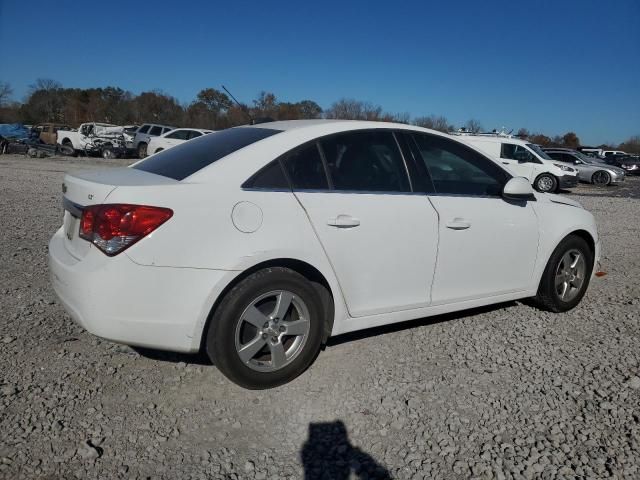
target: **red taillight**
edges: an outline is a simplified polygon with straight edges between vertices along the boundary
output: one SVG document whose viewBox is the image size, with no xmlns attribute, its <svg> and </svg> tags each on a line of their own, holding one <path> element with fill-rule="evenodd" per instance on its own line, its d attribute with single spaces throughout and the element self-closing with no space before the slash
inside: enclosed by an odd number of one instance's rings
<svg viewBox="0 0 640 480">
<path fill-rule="evenodd" d="M 173 216 L 173 211 L 167 208 L 125 204 L 107 204 L 84 207 L 80 224 L 80 237 L 94 244 L 107 255 L 112 256 L 121 252 L 157 228 Z"/>
</svg>

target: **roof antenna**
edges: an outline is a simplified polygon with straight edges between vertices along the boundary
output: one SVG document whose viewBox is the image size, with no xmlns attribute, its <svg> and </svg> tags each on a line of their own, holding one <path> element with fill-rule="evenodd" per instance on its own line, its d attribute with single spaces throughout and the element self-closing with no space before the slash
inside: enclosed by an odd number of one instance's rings
<svg viewBox="0 0 640 480">
<path fill-rule="evenodd" d="M 254 119 L 245 105 L 241 104 L 231 93 L 223 84 L 222 86 L 223 90 L 230 96 L 245 114 L 246 114 L 250 121 L 250 124 L 252 125 L 256 124 Z"/>
</svg>

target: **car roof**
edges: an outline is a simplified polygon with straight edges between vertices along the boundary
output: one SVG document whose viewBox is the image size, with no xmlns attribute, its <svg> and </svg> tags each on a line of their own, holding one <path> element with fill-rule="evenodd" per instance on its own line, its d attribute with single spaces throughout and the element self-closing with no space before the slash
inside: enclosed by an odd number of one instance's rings
<svg viewBox="0 0 640 480">
<path fill-rule="evenodd" d="M 326 134 L 352 130 L 369 129 L 399 129 L 417 131 L 429 133 L 440 136 L 450 137 L 448 134 L 441 132 L 413 125 L 401 123 L 360 120 L 323 119 L 309 119 L 305 120 L 289 120 L 259 123 L 254 125 L 245 125 L 236 128 L 262 128 L 276 130 L 283 132 L 290 132 L 303 131 L 306 133 L 311 133 L 315 131 Z"/>
</svg>

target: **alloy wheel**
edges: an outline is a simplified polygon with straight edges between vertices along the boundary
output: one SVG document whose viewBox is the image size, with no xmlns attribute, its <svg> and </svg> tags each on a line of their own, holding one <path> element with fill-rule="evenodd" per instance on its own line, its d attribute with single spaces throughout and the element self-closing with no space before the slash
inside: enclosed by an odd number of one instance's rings
<svg viewBox="0 0 640 480">
<path fill-rule="evenodd" d="M 587 269 L 584 255 L 578 249 L 570 249 L 562 256 L 556 269 L 555 280 L 555 291 L 561 301 L 569 302 L 575 298 L 580 292 L 585 279 Z"/>
<path fill-rule="evenodd" d="M 267 372 L 279 370 L 290 364 L 303 349 L 310 332 L 310 319 L 309 310 L 303 300 L 288 290 L 276 290 L 261 295 L 250 302 L 237 323 L 235 331 L 235 345 L 236 351 L 241 360 L 247 367 L 260 372 Z"/>
</svg>

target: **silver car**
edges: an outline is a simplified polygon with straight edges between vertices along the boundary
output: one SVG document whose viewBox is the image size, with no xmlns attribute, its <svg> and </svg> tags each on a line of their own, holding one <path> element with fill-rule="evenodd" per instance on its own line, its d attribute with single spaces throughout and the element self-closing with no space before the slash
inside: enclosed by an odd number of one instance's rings
<svg viewBox="0 0 640 480">
<path fill-rule="evenodd" d="M 580 181 L 602 186 L 618 184 L 624 181 L 625 177 L 625 171 L 618 167 L 607 164 L 597 159 L 588 156 L 578 151 L 569 149 L 555 148 L 545 148 L 544 151 L 554 160 L 570 165 L 578 170 L 578 177 Z"/>
</svg>

